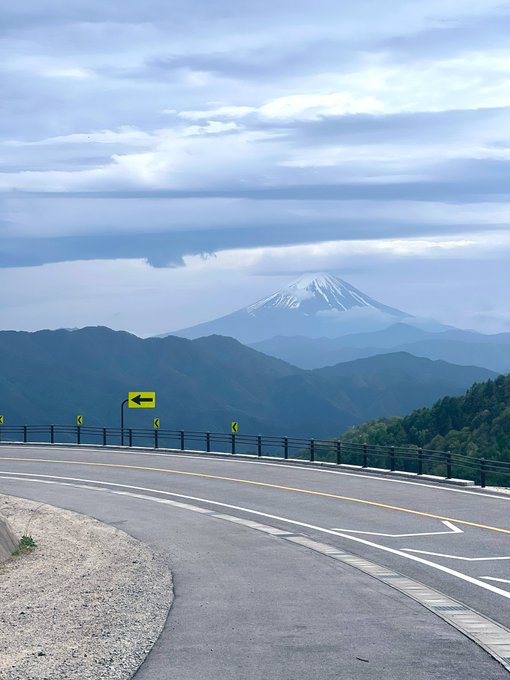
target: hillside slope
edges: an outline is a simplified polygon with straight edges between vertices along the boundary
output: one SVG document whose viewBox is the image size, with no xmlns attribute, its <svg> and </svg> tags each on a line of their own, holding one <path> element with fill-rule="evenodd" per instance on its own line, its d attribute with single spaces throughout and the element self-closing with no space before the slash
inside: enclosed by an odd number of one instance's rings
<svg viewBox="0 0 510 680">
<path fill-rule="evenodd" d="M 483 456 L 503 460 L 510 460 L 510 374 L 482 383 L 476 384 L 462 397 L 445 397 L 437 402 L 430 408 L 420 408 L 404 418 L 394 418 L 369 422 L 348 431 L 344 436 L 345 440 L 397 446 L 411 444 L 433 450 L 450 450 L 455 453 L 479 457 Z"/>
</svg>

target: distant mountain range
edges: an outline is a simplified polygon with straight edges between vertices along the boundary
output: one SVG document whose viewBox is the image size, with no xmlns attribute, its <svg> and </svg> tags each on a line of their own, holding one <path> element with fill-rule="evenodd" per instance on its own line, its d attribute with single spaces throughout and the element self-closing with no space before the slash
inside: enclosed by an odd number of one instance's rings
<svg viewBox="0 0 510 680">
<path fill-rule="evenodd" d="M 335 338 L 315 338 L 278 336 L 250 345 L 259 351 L 282 359 L 302 368 L 311 369 L 389 352 L 405 352 L 435 360 L 439 359 L 460 365 L 476 365 L 501 373 L 510 372 L 510 333 L 504 333 L 489 335 L 452 328 L 437 332 L 432 332 L 403 323 L 397 323 L 385 329 L 368 333 L 351 334 Z"/>
<path fill-rule="evenodd" d="M 72 331 L 0 332 L 0 410 L 7 424 L 74 423 L 76 414 L 83 414 L 86 425 L 118 426 L 120 404 L 129 390 L 157 391 L 156 410 L 128 410 L 126 427 L 152 427 L 152 417 L 159 416 L 163 428 L 196 430 L 228 431 L 232 420 L 240 421 L 240 432 L 312 437 L 333 437 L 366 419 L 405 414 L 415 408 L 428 405 L 441 396 L 462 394 L 471 384 L 493 377 L 493 373 L 482 368 L 457 366 L 443 362 L 417 358 L 405 353 L 388 354 L 312 371 L 304 370 L 251 349 L 230 338 L 212 336 L 192 341 L 177 337 L 141 339 L 128 333 L 97 327 Z"/>
<path fill-rule="evenodd" d="M 223 317 L 204 323 L 160 336 L 164 337 L 171 334 L 192 339 L 213 334 L 233 337 L 244 343 L 252 343 L 277 336 L 335 337 L 349 333 L 382 329 L 404 319 L 409 323 L 420 325 L 423 321 L 399 310 L 380 303 L 340 278 L 326 273 L 303 275 L 283 289 L 257 302 Z M 441 324 L 435 324 L 439 329 Z"/>
</svg>

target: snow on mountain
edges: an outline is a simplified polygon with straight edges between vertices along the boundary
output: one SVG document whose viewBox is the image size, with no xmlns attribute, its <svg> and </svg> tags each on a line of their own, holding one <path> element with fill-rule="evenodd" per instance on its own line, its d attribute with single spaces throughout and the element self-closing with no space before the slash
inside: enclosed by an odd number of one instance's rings
<svg viewBox="0 0 510 680">
<path fill-rule="evenodd" d="M 342 312 L 357 308 L 374 308 L 399 318 L 409 316 L 404 313 L 381 304 L 363 293 L 347 282 L 327 273 L 306 274 L 291 283 L 285 288 L 276 293 L 245 308 L 249 314 L 256 315 L 262 311 L 283 309 L 290 310 L 298 310 L 304 314 L 314 314 L 333 310 Z"/>
<path fill-rule="evenodd" d="M 245 343 L 253 343 L 276 336 L 335 337 L 351 333 L 378 330 L 389 326 L 405 318 L 411 318 L 408 314 L 380 303 L 345 281 L 328 273 L 305 274 L 279 291 L 242 309 L 220 318 L 165 335 L 173 334 L 191 339 L 214 334 L 231 336 Z"/>
</svg>

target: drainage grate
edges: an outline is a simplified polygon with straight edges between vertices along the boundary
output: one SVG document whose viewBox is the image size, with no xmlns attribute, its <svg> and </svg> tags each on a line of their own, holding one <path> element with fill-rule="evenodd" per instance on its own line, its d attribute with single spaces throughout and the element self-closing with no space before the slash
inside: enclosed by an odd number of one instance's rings
<svg viewBox="0 0 510 680">
<path fill-rule="evenodd" d="M 435 606 L 432 608 L 438 611 L 468 611 L 466 607 L 459 605 L 441 605 L 437 606 Z"/>
</svg>

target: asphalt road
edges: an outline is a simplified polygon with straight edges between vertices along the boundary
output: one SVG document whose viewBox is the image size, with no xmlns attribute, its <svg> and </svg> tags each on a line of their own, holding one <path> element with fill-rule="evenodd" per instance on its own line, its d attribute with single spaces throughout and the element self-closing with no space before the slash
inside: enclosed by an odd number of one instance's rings
<svg viewBox="0 0 510 680">
<path fill-rule="evenodd" d="M 508 672 L 478 646 L 440 618 L 393 588 L 342 563 L 278 536 L 301 535 L 363 557 L 438 590 L 499 623 L 510 628 L 510 496 L 372 476 L 367 474 L 204 455 L 149 453 L 80 448 L 0 446 L 0 492 L 38 500 L 85 513 L 119 527 L 167 555 L 174 574 L 176 598 L 163 635 L 137 675 L 137 680 L 208 680 L 380 678 L 507 678 Z M 272 534 L 234 523 L 235 518 L 256 521 L 277 529 Z M 197 507 L 216 514 L 197 512 Z"/>
</svg>

